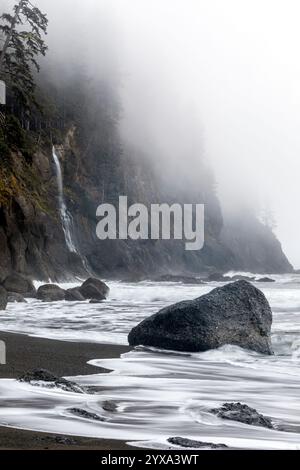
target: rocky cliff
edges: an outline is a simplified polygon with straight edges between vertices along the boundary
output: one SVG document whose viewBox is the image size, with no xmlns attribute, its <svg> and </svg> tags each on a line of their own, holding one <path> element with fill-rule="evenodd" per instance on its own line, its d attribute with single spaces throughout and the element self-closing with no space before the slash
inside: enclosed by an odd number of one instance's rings
<svg viewBox="0 0 300 470">
<path fill-rule="evenodd" d="M 155 275 L 167 272 L 180 273 L 187 272 L 200 273 L 233 269 L 261 272 L 290 272 L 292 268 L 273 233 L 254 217 L 245 215 L 239 220 L 224 221 L 220 205 L 214 189 L 214 179 L 204 160 L 198 172 L 172 169 L 168 171 L 150 163 L 152 158 L 144 158 L 140 150 L 122 142 L 119 134 L 118 119 L 118 108 L 107 89 L 104 94 L 97 94 L 97 103 L 84 99 L 75 108 L 72 104 L 72 93 L 65 95 L 65 107 L 63 111 L 64 121 L 57 132 L 53 127 L 42 132 L 25 132 L 13 121 L 6 137 L 2 138 L 0 168 L 0 279 L 13 270 L 41 280 L 61 280 L 85 275 L 87 269 L 99 275 L 120 277 L 126 276 Z M 186 252 L 181 241 L 99 241 L 96 236 L 96 208 L 103 202 L 117 203 L 119 195 L 128 195 L 129 203 L 138 202 L 147 205 L 154 203 L 205 203 L 205 246 L 200 252 Z M 70 253 L 67 247 L 58 208 L 58 190 L 52 154 L 52 144 L 56 147 L 63 173 L 65 201 L 72 218 L 72 227 L 77 253 Z M 147 149 L 147 154 L 151 155 L 151 149 Z"/>
</svg>

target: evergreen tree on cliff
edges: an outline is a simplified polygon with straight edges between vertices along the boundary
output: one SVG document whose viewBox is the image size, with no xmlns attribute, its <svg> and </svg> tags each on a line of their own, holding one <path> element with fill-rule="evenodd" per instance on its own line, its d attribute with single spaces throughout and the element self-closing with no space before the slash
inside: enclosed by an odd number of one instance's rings
<svg viewBox="0 0 300 470">
<path fill-rule="evenodd" d="M 7 87 L 18 103 L 26 109 L 29 109 L 32 104 L 36 104 L 34 95 L 35 91 L 35 83 L 33 75 L 33 70 L 39 71 L 39 66 L 37 60 L 38 55 L 45 55 L 47 50 L 43 37 L 47 32 L 48 21 L 47 16 L 36 7 L 31 4 L 29 0 L 22 0 L 14 5 L 12 13 L 4 13 L 0 18 L 0 36 L 2 47 L 0 54 L 0 79 L 6 82 Z"/>
</svg>

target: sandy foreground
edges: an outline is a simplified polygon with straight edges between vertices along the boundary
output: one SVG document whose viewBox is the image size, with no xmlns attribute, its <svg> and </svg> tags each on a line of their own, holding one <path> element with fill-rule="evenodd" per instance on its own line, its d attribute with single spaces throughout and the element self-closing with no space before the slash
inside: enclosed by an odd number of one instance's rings
<svg viewBox="0 0 300 470">
<path fill-rule="evenodd" d="M 25 372 L 37 368 L 44 368 L 59 376 L 70 376 L 101 373 L 101 369 L 87 364 L 90 359 L 117 358 L 122 354 L 129 351 L 130 347 L 112 345 L 68 342 L 29 337 L 24 335 L 0 332 L 0 339 L 6 343 L 7 365 L 0 365 L 0 378 L 17 378 Z M 85 450 L 128 450 L 133 449 L 124 442 L 115 440 L 107 440 L 65 436 L 25 431 L 0 427 L 0 450 Z"/>
</svg>

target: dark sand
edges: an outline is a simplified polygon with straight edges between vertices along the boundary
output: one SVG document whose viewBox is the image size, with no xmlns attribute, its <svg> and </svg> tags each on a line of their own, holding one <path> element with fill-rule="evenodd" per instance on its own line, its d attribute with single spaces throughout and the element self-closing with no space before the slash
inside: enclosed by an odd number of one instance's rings
<svg viewBox="0 0 300 470">
<path fill-rule="evenodd" d="M 0 332 L 0 339 L 6 343 L 7 365 L 0 365 L 0 378 L 16 378 L 25 372 L 37 368 L 44 368 L 59 376 L 72 376 L 105 372 L 99 368 L 88 365 L 87 361 L 92 359 L 111 358 L 117 358 L 122 354 L 129 351 L 130 347 L 98 344 L 64 342 L 30 337 L 22 335 Z M 108 440 L 64 436 L 26 431 L 0 427 L 0 450 L 6 449 L 13 450 L 86 450 L 129 450 L 134 448 L 127 446 L 124 441 Z"/>
</svg>

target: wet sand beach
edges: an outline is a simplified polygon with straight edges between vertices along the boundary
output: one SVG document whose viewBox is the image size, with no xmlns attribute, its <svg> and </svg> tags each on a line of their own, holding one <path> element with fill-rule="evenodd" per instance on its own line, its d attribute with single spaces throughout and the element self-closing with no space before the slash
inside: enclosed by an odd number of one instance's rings
<svg viewBox="0 0 300 470">
<path fill-rule="evenodd" d="M 69 342 L 50 340 L 16 334 L 0 332 L 0 340 L 6 342 L 7 365 L 0 365 L 0 378 L 17 378 L 25 372 L 37 368 L 44 368 L 59 376 L 69 376 L 101 373 L 101 369 L 87 364 L 89 360 L 97 358 L 116 358 L 129 351 L 130 347 L 102 344 Z M 134 448 L 128 446 L 122 441 L 85 438 L 33 432 L 15 429 L 0 427 L 0 450 L 86 450 L 129 450 Z"/>
</svg>

